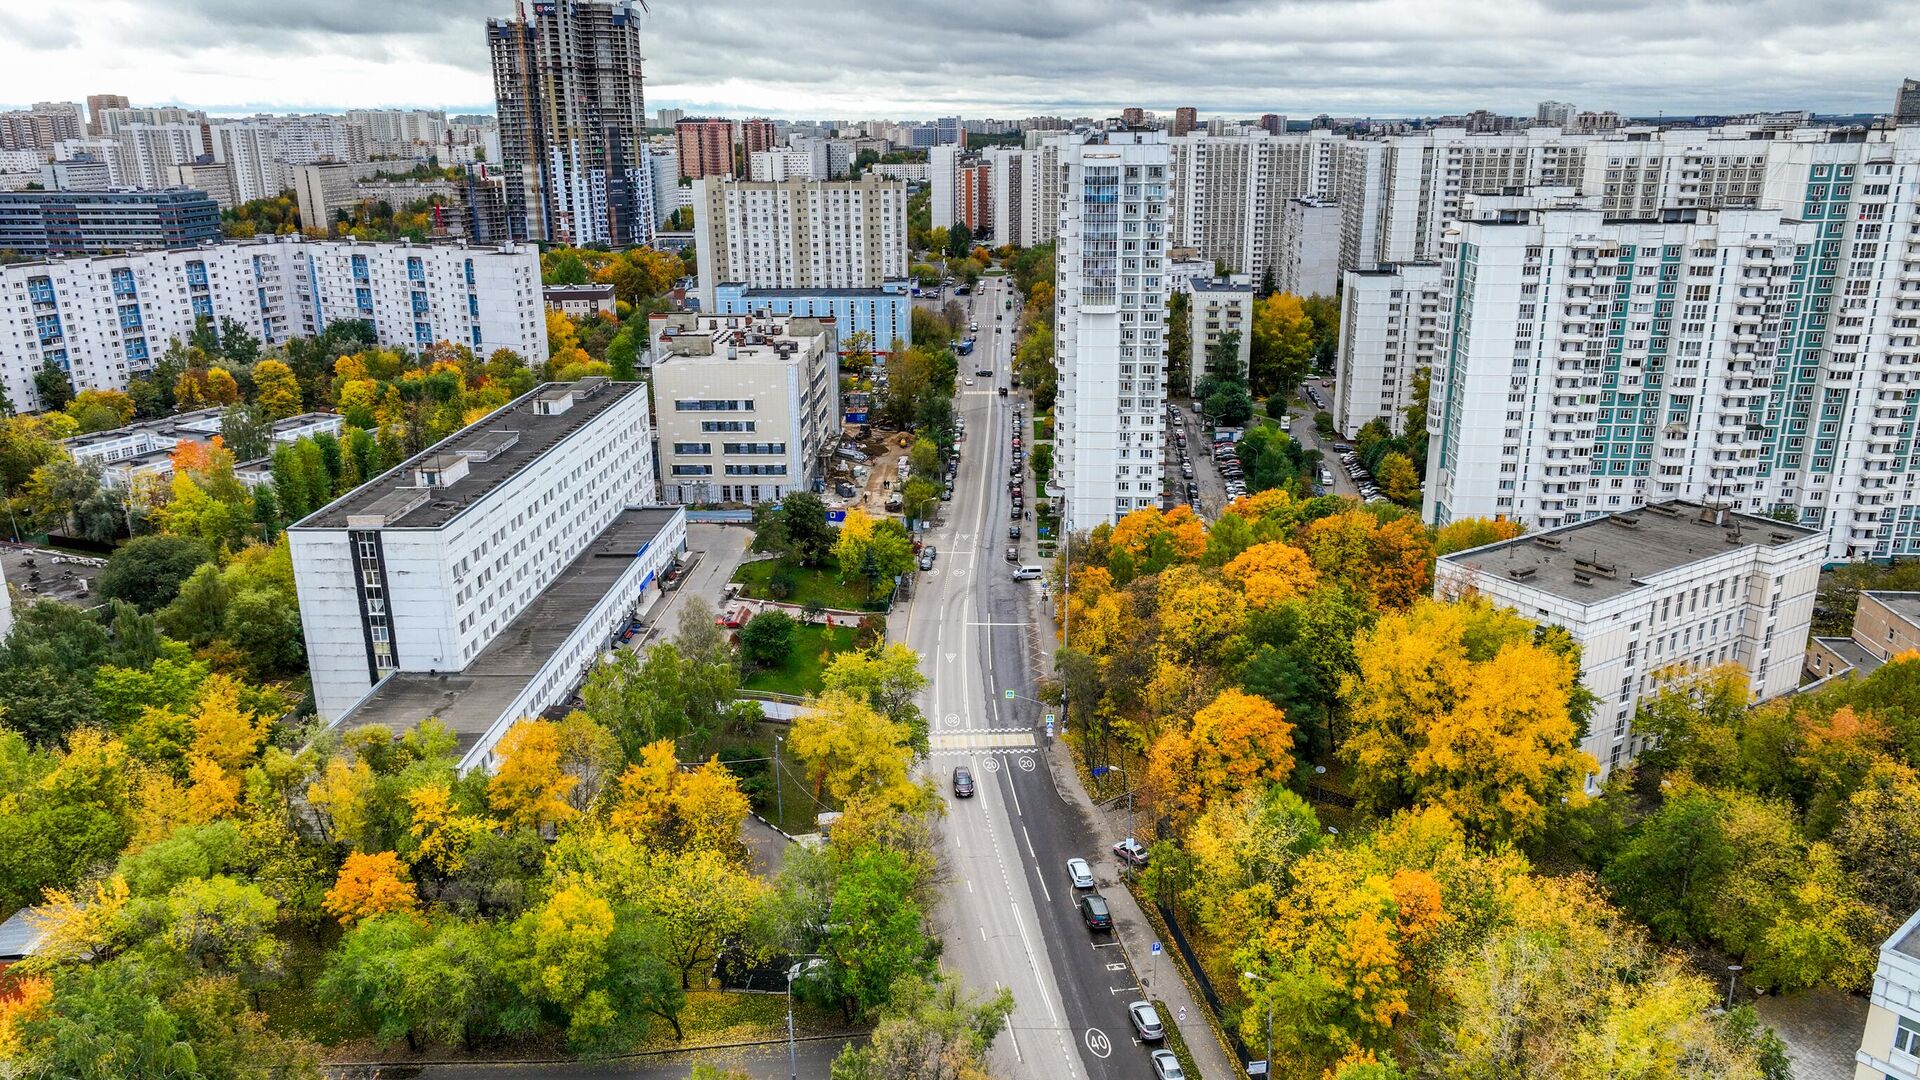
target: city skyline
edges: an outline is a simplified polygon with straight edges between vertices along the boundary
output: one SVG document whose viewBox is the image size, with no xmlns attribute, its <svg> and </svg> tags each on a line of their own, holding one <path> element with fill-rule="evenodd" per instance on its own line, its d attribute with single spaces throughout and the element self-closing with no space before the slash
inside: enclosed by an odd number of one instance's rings
<svg viewBox="0 0 1920 1080">
<path fill-rule="evenodd" d="M 763 14 L 736 0 L 694 7 L 662 0 L 644 22 L 648 107 L 800 119 L 923 119 L 938 116 L 1106 115 L 1126 105 L 1198 107 L 1203 114 L 1445 115 L 1481 107 L 1515 113 L 1547 98 L 1634 115 L 1690 115 L 1800 108 L 1826 113 L 1885 112 L 1891 86 L 1910 73 L 1909 43 L 1920 33 L 1920 8 L 1884 4 L 1844 13 L 1799 0 L 1683 4 L 1658 11 L 1658 38 L 1647 32 L 1653 8 L 1542 0 L 1489 12 L 1470 3 L 1140 3 L 1126 19 L 1086 2 L 1035 6 L 991 1 L 960 26 L 932 7 L 881 8 L 846 0 L 783 13 L 783 41 L 842 41 L 846 28 L 879 17 L 897 44 L 852 56 L 759 48 Z M 398 7 L 356 0 L 320 5 L 309 0 L 264 9 L 235 0 L 105 1 L 78 9 L 0 10 L 0 99 L 19 104 L 113 90 L 146 105 L 182 104 L 217 112 L 324 110 L 387 106 L 492 112 L 483 20 L 512 16 L 514 4 L 500 0 L 428 0 Z M 1764 78 L 1755 78 L 1754 56 L 1769 58 Z"/>
</svg>

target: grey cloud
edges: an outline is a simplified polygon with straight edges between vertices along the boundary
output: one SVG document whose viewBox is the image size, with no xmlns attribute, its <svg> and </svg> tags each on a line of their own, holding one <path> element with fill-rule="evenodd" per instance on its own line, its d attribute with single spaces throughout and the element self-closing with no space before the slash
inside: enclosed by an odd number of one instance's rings
<svg viewBox="0 0 1920 1080">
<path fill-rule="evenodd" d="M 1486 107 L 1517 111 L 1547 96 L 1630 113 L 1736 111 L 1755 108 L 1884 109 L 1897 79 L 1918 69 L 1910 43 L 1920 39 L 1920 5 L 1906 0 L 1370 0 L 973 0 L 963 5 L 927 0 L 653 0 L 646 23 L 650 103 L 809 116 L 822 110 L 792 106 L 799 98 L 843 100 L 835 115 L 1098 113 L 1133 103 L 1161 109 L 1188 103 L 1210 112 L 1362 113 L 1396 115 Z M 146 13 L 118 44 L 187 58 L 211 42 L 243 46 L 261 57 L 259 70 L 235 72 L 236 97 L 273 81 L 273 57 L 337 53 L 397 63 L 441 62 L 485 79 L 484 19 L 512 13 L 511 0 L 144 0 Z M 327 105 L 325 87 L 275 87 L 280 96 L 306 94 L 317 107 Z M 482 84 L 449 90 L 462 97 Z"/>
</svg>

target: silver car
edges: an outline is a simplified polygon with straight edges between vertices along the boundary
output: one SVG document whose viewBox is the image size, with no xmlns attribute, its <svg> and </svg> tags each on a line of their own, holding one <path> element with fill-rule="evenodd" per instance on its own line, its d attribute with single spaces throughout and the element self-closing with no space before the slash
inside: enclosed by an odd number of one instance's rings
<svg viewBox="0 0 1920 1080">
<path fill-rule="evenodd" d="M 1177 1057 L 1172 1051 L 1161 1049 L 1152 1052 L 1150 1057 L 1153 1076 L 1156 1080 L 1185 1080 L 1183 1071 Z"/>
<path fill-rule="evenodd" d="M 1128 1006 L 1129 1019 L 1138 1037 L 1144 1042 L 1156 1042 L 1164 1039 L 1166 1032 L 1158 1012 L 1150 1002 L 1142 1000 L 1133 1002 Z"/>
<path fill-rule="evenodd" d="M 1075 857 L 1067 860 L 1066 867 L 1073 889 L 1093 889 L 1096 885 L 1092 869 L 1088 861 L 1082 858 Z"/>
</svg>

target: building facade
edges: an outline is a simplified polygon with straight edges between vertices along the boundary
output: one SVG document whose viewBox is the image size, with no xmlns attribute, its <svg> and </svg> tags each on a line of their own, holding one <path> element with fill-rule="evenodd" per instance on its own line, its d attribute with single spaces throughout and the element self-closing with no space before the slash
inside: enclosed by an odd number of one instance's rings
<svg viewBox="0 0 1920 1080">
<path fill-rule="evenodd" d="M 158 248 L 183 248 L 220 240 L 219 209 L 212 198 L 197 190 L 175 188 L 154 190 L 0 192 L 0 249 L 39 258 Z"/>
<path fill-rule="evenodd" d="M 1414 264 L 1363 271 L 1349 271 L 1343 276 L 1333 412 L 1335 430 L 1351 436 L 1371 420 L 1381 420 L 1397 435 L 1405 432 L 1408 408 L 1427 403 L 1416 399 L 1417 373 L 1431 370 L 1440 349 L 1441 268 L 1436 264 Z"/>
<path fill-rule="evenodd" d="M 1669 209 L 1654 219 L 1617 217 L 1590 207 L 1592 197 L 1476 198 L 1442 244 L 1444 359 L 1436 366 L 1429 424 L 1433 471 L 1426 493 L 1429 520 L 1505 515 L 1547 527 L 1662 498 L 1692 498 L 1744 510 L 1786 515 L 1828 534 L 1832 559 L 1920 553 L 1920 491 L 1916 491 L 1914 408 L 1920 351 L 1920 245 L 1910 236 L 1920 209 L 1920 130 L 1865 132 L 1862 140 L 1789 142 L 1770 151 L 1766 183 L 1792 210 Z"/>
<path fill-rule="evenodd" d="M 443 341 L 469 346 L 482 357 L 504 347 L 536 362 L 547 355 L 538 255 L 532 247 L 474 248 L 460 246 L 317 241 L 286 237 L 0 267 L 0 381 L 18 408 L 39 408 L 32 375 L 49 361 L 67 372 L 75 389 L 123 389 L 132 376 L 148 372 L 174 339 L 186 340 L 200 320 L 234 319 L 270 346 L 315 335 L 336 321 L 368 320 L 381 346 L 412 351 Z"/>
<path fill-rule="evenodd" d="M 1855 1059 L 1855 1080 L 1920 1080 L 1920 912 L 1916 912 L 1887 939 L 1880 948 L 1862 1041 Z"/>
<path fill-rule="evenodd" d="M 775 502 L 790 492 L 808 490 L 837 446 L 841 423 L 838 386 L 838 339 L 834 319 L 765 317 L 742 315 L 670 315 L 656 321 L 651 381 L 659 444 L 661 491 L 666 502 L 684 504 Z"/>
<path fill-rule="evenodd" d="M 639 11 L 630 0 L 544 0 L 534 5 L 531 19 L 489 20 L 487 27 L 498 113 L 503 169 L 526 177 L 524 188 L 509 184 L 510 195 L 525 191 L 537 196 L 515 211 L 527 220 L 526 234 L 553 243 L 635 245 L 648 243 L 653 235 L 652 176 L 646 154 L 646 132 Z"/>
<path fill-rule="evenodd" d="M 488 751 L 511 724 L 566 698 L 585 668 L 628 620 L 663 552 L 684 547 L 684 519 L 674 512 L 638 510 L 652 504 L 652 444 L 644 386 L 596 378 L 568 384 L 544 384 L 289 527 L 294 570 L 317 710 L 329 723 L 387 722 L 402 730 L 435 715 L 456 735 L 463 770 L 489 764 Z"/>
<path fill-rule="evenodd" d="M 1194 278 L 1187 284 L 1191 294 L 1189 312 L 1190 382 L 1186 392 L 1197 395 L 1199 384 L 1210 371 L 1215 349 L 1231 335 L 1236 343 L 1232 362 L 1235 370 L 1244 381 L 1249 376 L 1252 338 L 1252 323 L 1256 292 L 1254 284 L 1244 274 L 1222 278 Z"/>
<path fill-rule="evenodd" d="M 733 151 L 734 142 L 732 121 L 713 118 L 683 118 L 675 123 L 674 128 L 678 156 L 679 176 L 684 179 L 699 179 L 709 177 L 732 177 L 736 175 Z"/>
<path fill-rule="evenodd" d="M 1324 199 L 1336 194 L 1339 141 L 1328 130 L 1278 135 L 1256 131 L 1230 135 L 1189 134 L 1171 141 L 1172 244 L 1177 247 L 1192 248 L 1231 271 L 1261 281 L 1269 271 L 1279 274 L 1286 207 L 1291 199 Z"/>
<path fill-rule="evenodd" d="M 888 280 L 876 289 L 752 289 L 734 281 L 717 284 L 713 306 L 709 309 L 713 314 L 825 318 L 835 320 L 839 347 L 847 351 L 856 335 L 864 335 L 868 350 L 883 356 L 911 345 L 911 280 Z"/>
<path fill-rule="evenodd" d="M 694 228 L 701 302 L 710 306 L 720 281 L 737 282 L 751 288 L 814 289 L 870 289 L 907 275 L 906 184 L 869 175 L 853 181 L 755 183 L 709 178 L 695 181 Z"/>
<path fill-rule="evenodd" d="M 1169 152 L 1165 133 L 1156 130 L 1120 129 L 1069 138 L 1060 148 L 1065 193 L 1060 205 L 1056 311 L 1056 472 L 1047 494 L 1065 499 L 1065 524 L 1082 530 L 1158 503 L 1166 389 L 1166 339 Z"/>
<path fill-rule="evenodd" d="M 1333 297 L 1340 281 L 1339 261 L 1342 212 L 1337 201 L 1294 198 L 1283 203 L 1279 238 L 1273 261 L 1275 287 L 1281 292 L 1303 297 L 1318 295 Z"/>
<path fill-rule="evenodd" d="M 1920 592 L 1864 590 L 1858 594 L 1851 633 L 1847 638 L 1819 637 L 1809 643 L 1806 660 L 1807 674 L 1816 679 L 1845 675 L 1870 673 L 1900 654 L 1920 650 Z"/>
<path fill-rule="evenodd" d="M 1630 762 L 1647 744 L 1631 725 L 1640 700 L 1664 686 L 1730 663 L 1746 669 L 1752 701 L 1764 701 L 1791 692 L 1798 684 L 1820 570 L 1825 558 L 1825 537 L 1815 530 L 1687 502 L 1666 500 L 1623 513 L 1443 556 L 1435 568 L 1435 596 L 1451 599 L 1473 592 L 1536 622 L 1565 628 L 1581 649 L 1581 681 L 1597 698 L 1582 748 L 1600 765 L 1587 784 L 1593 791 L 1611 770 Z"/>
</svg>

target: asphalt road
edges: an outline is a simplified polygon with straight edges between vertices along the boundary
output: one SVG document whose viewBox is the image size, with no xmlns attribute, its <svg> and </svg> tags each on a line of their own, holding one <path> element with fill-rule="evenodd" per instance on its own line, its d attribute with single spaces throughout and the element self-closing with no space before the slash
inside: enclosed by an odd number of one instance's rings
<svg viewBox="0 0 1920 1080">
<path fill-rule="evenodd" d="M 1041 623 L 1040 583 L 1014 581 L 1007 561 L 1011 411 L 1019 396 L 999 397 L 996 388 L 1008 377 L 1010 318 L 1000 320 L 1011 284 L 995 281 L 970 306 L 981 329 L 975 355 L 964 359 L 957 411 L 967 419 L 968 435 L 946 520 L 928 535 L 939 551 L 934 572 L 923 573 L 906 628 L 906 641 L 926 658 L 931 684 L 922 705 L 932 722 L 934 748 L 927 767 L 950 799 L 944 834 L 949 867 L 948 902 L 939 914 L 947 964 L 977 991 L 1012 988 L 1016 1012 L 994 1051 L 999 1074 L 1042 1080 L 1117 1080 L 1146 1074 L 1146 1052 L 1129 1039 L 1125 1007 L 1137 995 L 1132 972 L 1111 934 L 1091 935 L 1081 923 L 1063 867 L 1068 856 L 1086 856 L 1109 884 L 1115 872 L 1112 857 L 1095 848 L 1092 825 L 1062 797 L 1043 758 L 1045 705 L 1032 698 L 1033 675 L 1044 668 L 1053 647 L 1052 631 Z M 972 769 L 978 794 L 972 799 L 951 798 L 950 771 L 961 763 Z M 966 387 L 964 379 L 990 362 L 996 376 Z M 1031 528 L 1023 528 L 1022 561 L 1033 560 Z"/>
</svg>

